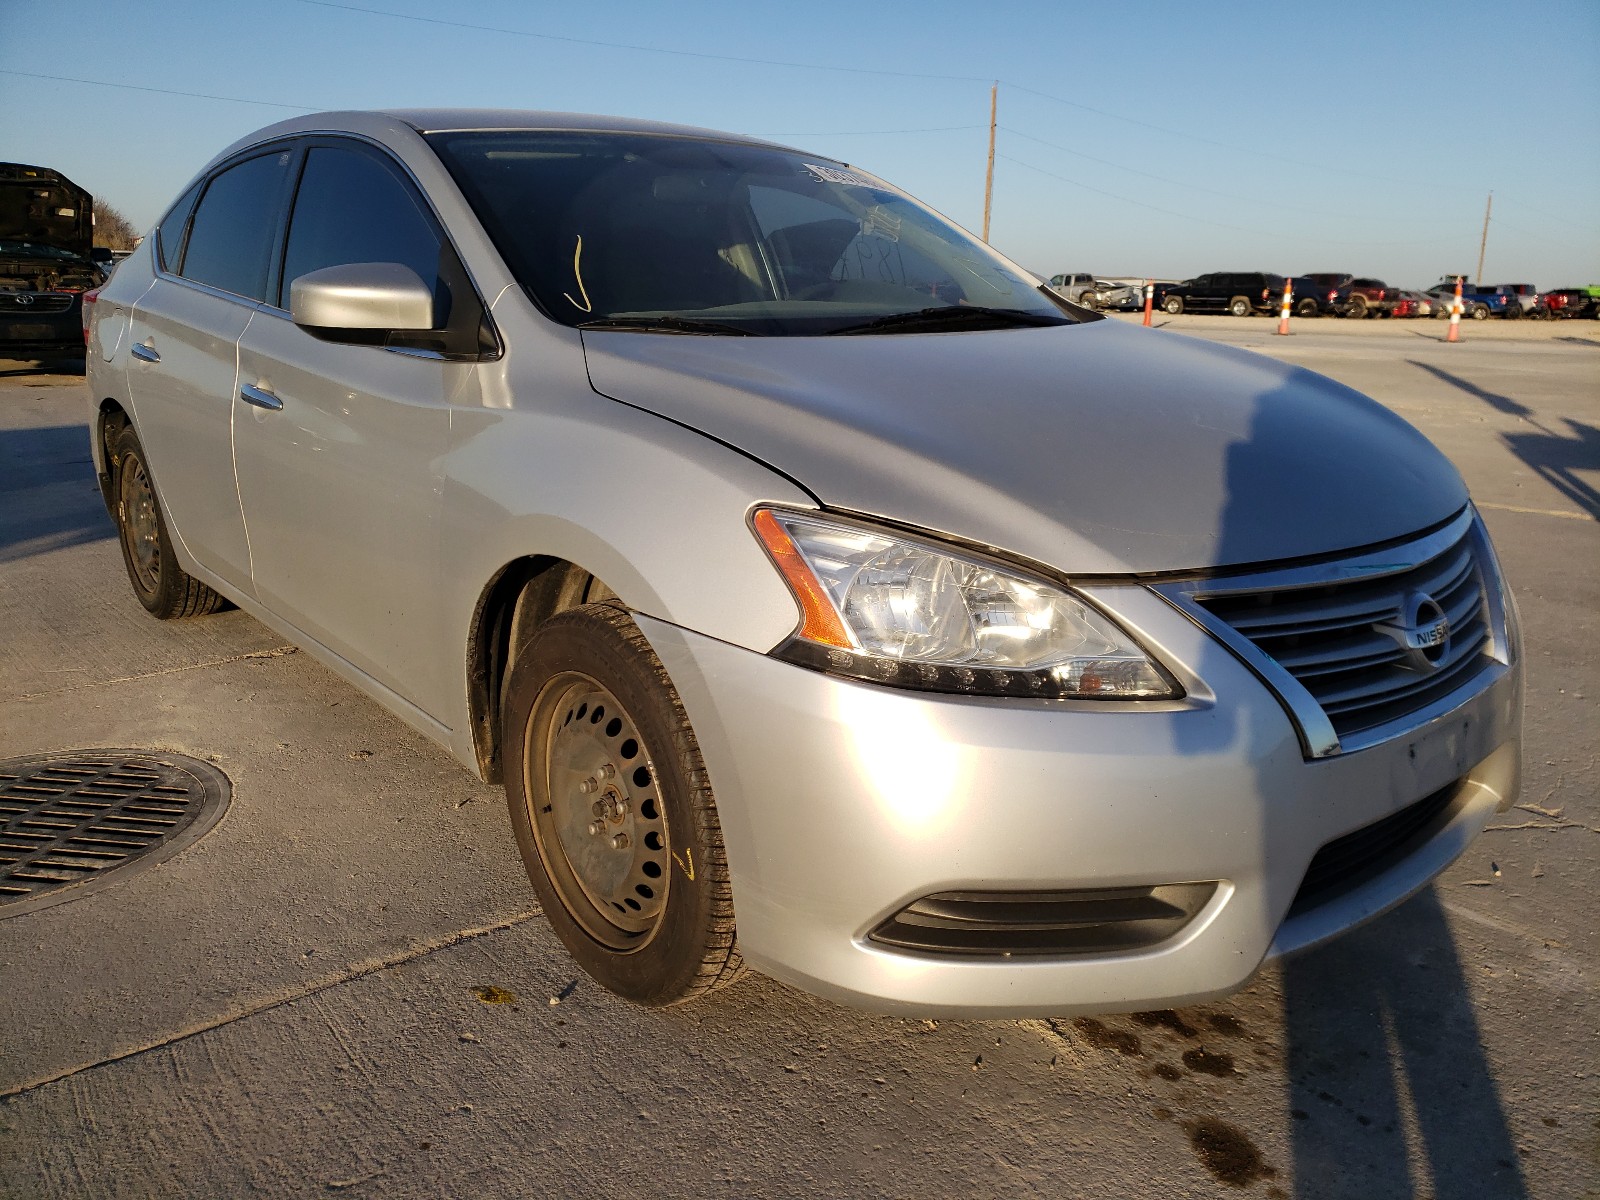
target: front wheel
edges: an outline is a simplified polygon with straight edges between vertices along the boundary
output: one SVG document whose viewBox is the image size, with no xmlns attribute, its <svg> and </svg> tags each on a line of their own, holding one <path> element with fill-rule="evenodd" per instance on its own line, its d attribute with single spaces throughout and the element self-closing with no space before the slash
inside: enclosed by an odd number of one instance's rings
<svg viewBox="0 0 1600 1200">
<path fill-rule="evenodd" d="M 1490 311 L 1487 305 L 1479 303 L 1472 306 L 1470 311 L 1470 315 L 1473 320 L 1486 320 L 1490 315 Z"/>
<path fill-rule="evenodd" d="M 1309 318 L 1318 316 L 1320 311 L 1317 299 L 1310 297 L 1305 297 L 1296 302 L 1295 313 L 1299 318 Z"/>
<path fill-rule="evenodd" d="M 116 517 L 119 539 L 130 582 L 139 601 L 153 616 L 164 620 L 211 614 L 226 607 L 228 602 L 210 587 L 187 574 L 178 563 L 142 445 L 131 427 L 124 427 L 112 444 L 112 471 L 117 502 Z"/>
<path fill-rule="evenodd" d="M 1163 299 L 1161 306 L 1163 310 L 1170 315 L 1179 315 L 1183 312 L 1184 306 L 1182 298 L 1178 296 L 1168 296 Z"/>
<path fill-rule="evenodd" d="M 731 889 L 716 806 L 694 733 L 667 672 L 628 613 L 609 604 L 591 604 L 557 615 L 538 629 L 518 653 L 508 680 L 503 713 L 506 791 L 513 829 L 531 882 L 558 937 L 583 969 L 607 989 L 642 1005 L 659 1007 L 687 1001 L 736 979 L 744 968 L 736 943 Z"/>
</svg>

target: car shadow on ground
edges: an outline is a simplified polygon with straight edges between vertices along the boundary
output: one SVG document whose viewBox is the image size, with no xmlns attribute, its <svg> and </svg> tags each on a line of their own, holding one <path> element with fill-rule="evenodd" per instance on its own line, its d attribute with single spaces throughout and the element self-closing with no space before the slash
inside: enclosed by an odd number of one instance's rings
<svg viewBox="0 0 1600 1200">
<path fill-rule="evenodd" d="M 1283 1077 L 1293 1175 L 1272 1185 L 1300 1200 L 1373 1200 L 1493 1196 L 1501 1200 L 1526 1200 L 1526 1187 L 1474 1011 L 1475 1001 L 1437 895 L 1431 887 L 1381 920 L 1325 945 L 1283 959 L 1277 969 L 1282 983 Z M 1283 511 L 1296 490 L 1353 504 L 1358 498 L 1323 464 L 1307 458 L 1292 482 L 1260 468 L 1262 448 L 1289 445 L 1305 431 L 1304 417 L 1291 401 L 1315 380 L 1294 368 L 1276 390 L 1260 395 L 1248 432 L 1227 450 L 1217 521 L 1219 562 L 1250 562 L 1262 514 Z M 1320 819 L 1302 807 L 1312 796 L 1282 796 L 1283 776 L 1273 765 L 1285 751 L 1275 726 L 1236 715 L 1230 719 L 1218 709 L 1218 719 L 1193 728 L 1177 746 L 1187 757 L 1221 751 L 1251 763 L 1258 774 L 1260 860 L 1286 862 L 1305 853 L 1305 823 Z M 1197 670 L 1200 678 L 1224 677 L 1230 653 L 1212 641 Z M 1411 781 L 1390 755 L 1396 801 L 1412 802 L 1422 777 Z M 1344 786 L 1384 791 L 1382 777 L 1354 770 Z M 1280 938 L 1294 921 L 1271 908 L 1260 919 L 1279 922 Z M 1337 807 L 1361 797 L 1324 794 L 1316 802 Z M 1341 903 L 1340 883 L 1322 886 L 1333 896 L 1312 905 Z M 1350 817 L 1378 810 L 1370 803 L 1350 805 Z M 1232 1181 L 1201 1153 L 1221 1182 Z M 1326 835 L 1350 829 L 1323 822 Z M 1360 915 L 1346 908 L 1342 920 Z"/>
<path fill-rule="evenodd" d="M 1412 365 L 1485 403 L 1501 413 L 1519 418 L 1529 427 L 1527 431 L 1501 434 L 1502 440 L 1512 452 L 1543 479 L 1596 520 L 1600 520 L 1600 491 L 1579 475 L 1579 471 L 1600 471 L 1600 428 L 1567 418 L 1563 420 L 1568 432 L 1551 428 L 1537 419 L 1531 409 L 1510 397 L 1490 391 L 1439 367 L 1413 360 L 1406 360 Z"/>
<path fill-rule="evenodd" d="M 1287 960 L 1282 967 L 1286 1047 L 1285 1068 L 1296 1200 L 1411 1200 L 1415 1197 L 1520 1200 L 1528 1195 L 1501 1097 L 1493 1077 L 1460 958 L 1439 897 L 1430 889 L 1381 921 L 1324 947 Z"/>
<path fill-rule="evenodd" d="M 51 551 L 113 537 L 115 532 L 95 481 L 86 427 L 79 424 L 0 430 L 0 562 L 14 561 Z"/>
<path fill-rule="evenodd" d="M 80 358 L 59 360 L 28 360 L 0 360 L 0 379 L 24 379 L 43 376 L 66 376 L 83 377 L 86 372 L 85 361 Z"/>
</svg>

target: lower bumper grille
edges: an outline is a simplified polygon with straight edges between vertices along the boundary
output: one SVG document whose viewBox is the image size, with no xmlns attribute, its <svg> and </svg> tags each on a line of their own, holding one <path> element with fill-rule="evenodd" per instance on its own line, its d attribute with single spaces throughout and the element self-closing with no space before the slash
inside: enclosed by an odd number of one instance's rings
<svg viewBox="0 0 1600 1200">
<path fill-rule="evenodd" d="M 1045 892 L 947 892 L 931 894 L 905 907 L 871 931 L 870 940 L 903 949 L 932 953 L 980 956 L 1097 954 L 1146 948 L 1171 938 L 1203 908 L 1217 886 L 1212 882 L 1146 887 Z"/>
<path fill-rule="evenodd" d="M 1397 863 L 1436 830 L 1460 788 L 1455 782 L 1389 816 L 1325 844 L 1314 857 L 1289 911 L 1290 918 L 1315 907 L 1377 875 Z"/>
</svg>

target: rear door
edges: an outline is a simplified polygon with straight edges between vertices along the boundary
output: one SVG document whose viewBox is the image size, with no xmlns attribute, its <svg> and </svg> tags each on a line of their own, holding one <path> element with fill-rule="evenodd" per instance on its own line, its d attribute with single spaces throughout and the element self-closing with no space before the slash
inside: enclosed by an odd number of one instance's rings
<svg viewBox="0 0 1600 1200">
<path fill-rule="evenodd" d="M 238 591 L 250 592 L 250 553 L 234 479 L 232 423 L 237 380 L 237 341 L 270 287 L 271 253 L 282 214 L 293 155 L 279 146 L 229 165 L 208 180 L 188 221 L 186 239 L 179 229 L 151 288 L 135 303 L 130 320 L 131 358 L 127 377 L 134 418 L 170 528 L 199 566 Z"/>
<path fill-rule="evenodd" d="M 447 448 L 451 403 L 477 403 L 474 353 L 484 311 L 454 251 L 415 185 L 385 153 L 358 141 L 329 137 L 309 143 L 289 222 L 277 303 L 257 316 L 241 338 L 235 445 L 239 490 L 250 532 L 256 593 L 270 608 L 386 687 L 434 717 L 448 711 L 452 673 L 459 675 L 460 646 L 446 646 L 442 631 L 440 561 L 441 457 Z M 435 289 L 437 334 L 389 345 L 322 339 L 294 324 L 287 310 L 292 280 L 320 268 L 366 262 L 401 263 Z"/>
</svg>

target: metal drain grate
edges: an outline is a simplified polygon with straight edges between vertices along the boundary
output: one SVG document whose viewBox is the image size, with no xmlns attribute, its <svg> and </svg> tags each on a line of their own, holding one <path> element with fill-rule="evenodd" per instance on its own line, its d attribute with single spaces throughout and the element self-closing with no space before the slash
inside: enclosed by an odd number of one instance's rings
<svg viewBox="0 0 1600 1200">
<path fill-rule="evenodd" d="M 113 874 L 124 878 L 132 867 L 148 867 L 172 855 L 211 829 L 223 813 L 232 790 L 225 775 L 208 764 L 179 755 L 107 750 L 74 752 L 0 761 L 0 917 L 82 896 Z"/>
</svg>

